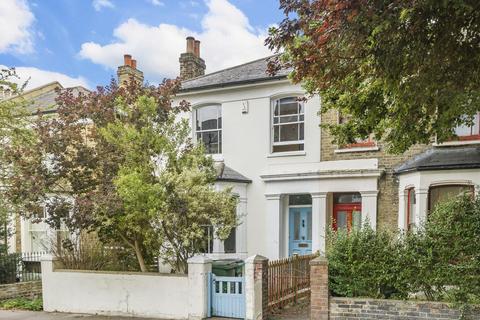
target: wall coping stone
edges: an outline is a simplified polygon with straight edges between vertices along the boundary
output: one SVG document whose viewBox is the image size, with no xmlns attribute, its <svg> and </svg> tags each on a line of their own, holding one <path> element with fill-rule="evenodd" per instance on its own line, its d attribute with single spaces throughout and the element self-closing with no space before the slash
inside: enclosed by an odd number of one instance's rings
<svg viewBox="0 0 480 320">
<path fill-rule="evenodd" d="M 310 261 L 310 266 L 317 266 L 319 265 L 324 266 L 328 266 L 328 262 L 326 258 L 321 256 L 318 257 Z"/>
<path fill-rule="evenodd" d="M 188 277 L 188 275 L 186 274 L 162 273 L 156 272 L 145 272 L 123 271 L 114 271 L 92 270 L 87 270 L 65 269 L 56 269 L 52 272 L 73 273 L 79 273 L 102 274 L 121 275 L 144 276 L 155 276 L 178 277 Z"/>
<path fill-rule="evenodd" d="M 252 256 L 248 257 L 245 261 L 245 263 L 258 263 L 266 261 L 268 261 L 268 258 L 265 257 L 257 254 L 257 255 Z"/>
</svg>

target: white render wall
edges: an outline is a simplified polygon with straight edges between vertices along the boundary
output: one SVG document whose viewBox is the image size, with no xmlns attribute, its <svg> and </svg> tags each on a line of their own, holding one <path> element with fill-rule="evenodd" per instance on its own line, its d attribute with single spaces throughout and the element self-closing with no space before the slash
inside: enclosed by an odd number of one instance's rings
<svg viewBox="0 0 480 320">
<path fill-rule="evenodd" d="M 283 80 L 246 86 L 180 94 L 174 103 L 184 99 L 188 101 L 193 108 L 211 104 L 220 104 L 222 111 L 222 154 L 212 156 L 216 161 L 223 161 L 227 165 L 253 181 L 246 185 L 245 207 L 246 215 L 246 225 L 244 229 L 247 238 L 244 242 L 237 238 L 237 243 L 246 243 L 247 253 L 236 253 L 239 258 L 258 254 L 273 259 L 288 256 L 288 194 L 310 193 L 315 200 L 312 204 L 314 241 L 313 250 L 323 250 L 325 227 L 329 219 L 325 194 L 329 192 L 360 192 L 370 197 L 362 204 L 369 219 L 376 219 L 377 180 L 379 176 L 377 159 L 320 162 L 320 146 L 321 136 L 319 111 L 321 104 L 319 96 L 310 97 L 305 104 L 305 152 L 271 154 L 271 102 L 275 99 L 288 96 L 303 96 L 304 90 L 298 85 L 293 85 L 287 80 Z M 341 176 L 334 174 L 328 176 L 327 172 L 346 170 L 358 172 Z M 182 116 L 188 119 L 193 126 L 192 113 L 187 113 Z M 248 104 L 248 113 L 241 113 Z M 361 173 L 369 170 L 370 174 Z"/>
<path fill-rule="evenodd" d="M 211 270 L 211 261 L 203 257 L 195 257 L 189 260 L 189 275 L 182 275 L 151 273 L 101 272 L 94 271 L 60 270 L 54 268 L 54 261 L 51 256 L 45 256 L 42 261 L 42 281 L 44 310 L 50 312 L 56 311 L 61 312 L 146 317 L 166 319 L 204 319 L 207 314 L 207 275 Z"/>
</svg>

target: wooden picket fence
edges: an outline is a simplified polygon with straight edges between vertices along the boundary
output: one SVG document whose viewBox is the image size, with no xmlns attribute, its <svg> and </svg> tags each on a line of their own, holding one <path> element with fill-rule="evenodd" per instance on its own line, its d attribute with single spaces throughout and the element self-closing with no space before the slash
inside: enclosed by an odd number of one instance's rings
<svg viewBox="0 0 480 320">
<path fill-rule="evenodd" d="M 310 261 L 318 256 L 318 254 L 313 254 L 309 255 L 299 256 L 296 255 L 292 257 L 273 261 L 270 261 L 268 265 L 268 307 L 271 312 L 293 302 L 296 302 L 298 298 L 308 295 L 310 292 Z"/>
</svg>

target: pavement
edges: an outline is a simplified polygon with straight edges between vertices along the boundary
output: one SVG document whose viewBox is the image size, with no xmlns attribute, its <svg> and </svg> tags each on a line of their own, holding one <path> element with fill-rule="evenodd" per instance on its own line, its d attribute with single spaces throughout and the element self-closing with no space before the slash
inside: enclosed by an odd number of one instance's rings
<svg viewBox="0 0 480 320">
<path fill-rule="evenodd" d="M 56 313 L 40 312 L 26 311 L 22 311 L 0 310 L 0 320 L 154 320 L 150 318 L 135 318 L 129 317 L 107 316 L 90 315 L 82 314 Z"/>
</svg>

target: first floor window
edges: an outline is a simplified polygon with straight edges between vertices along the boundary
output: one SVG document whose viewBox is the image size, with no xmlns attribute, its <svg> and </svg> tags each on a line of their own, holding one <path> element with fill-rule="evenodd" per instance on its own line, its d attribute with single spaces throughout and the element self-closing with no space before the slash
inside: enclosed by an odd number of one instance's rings
<svg viewBox="0 0 480 320">
<path fill-rule="evenodd" d="M 461 140 L 471 140 L 480 139 L 480 112 L 474 116 L 472 125 L 462 125 L 455 128 L 455 133 L 459 138 Z"/>
<path fill-rule="evenodd" d="M 355 142 L 345 145 L 341 146 L 341 147 L 346 149 L 351 148 L 372 147 L 376 145 L 375 141 L 373 139 L 373 135 L 371 134 L 370 136 L 365 139 L 355 138 Z M 342 115 L 340 113 L 338 119 L 338 124 L 343 124 L 347 122 L 349 118 Z"/>
<path fill-rule="evenodd" d="M 295 97 L 290 97 L 279 99 L 273 101 L 272 120 L 272 152 L 275 153 L 279 152 L 298 151 L 304 150 L 304 116 L 304 103 Z"/>
<path fill-rule="evenodd" d="M 443 185 L 439 186 L 434 186 L 430 187 L 429 192 L 429 211 L 433 211 L 437 205 L 441 202 L 449 200 L 459 195 L 466 193 L 471 194 L 473 197 L 474 191 L 474 187 L 471 185 Z"/>
<path fill-rule="evenodd" d="M 202 143 L 205 147 L 206 153 L 211 154 L 218 154 L 222 153 L 222 120 L 221 105 L 209 105 L 201 107 L 195 109 L 195 130 L 197 141 Z"/>
<path fill-rule="evenodd" d="M 410 188 L 406 190 L 407 194 L 407 201 L 406 226 L 407 230 L 412 230 L 415 225 L 415 207 L 416 203 L 415 194 L 415 190 L 414 188 Z"/>
</svg>

